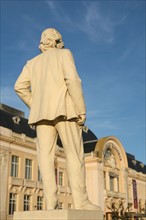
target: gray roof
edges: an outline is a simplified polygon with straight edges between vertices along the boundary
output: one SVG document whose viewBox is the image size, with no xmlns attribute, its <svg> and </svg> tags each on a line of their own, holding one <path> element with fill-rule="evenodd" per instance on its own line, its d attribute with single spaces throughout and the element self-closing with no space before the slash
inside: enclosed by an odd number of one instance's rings
<svg viewBox="0 0 146 220">
<path fill-rule="evenodd" d="M 128 163 L 128 167 L 130 167 L 132 169 L 138 171 L 136 172 L 140 172 L 146 174 L 146 165 L 139 161 L 135 159 L 135 156 L 131 154 L 127 153 L 126 152 Z"/>
</svg>

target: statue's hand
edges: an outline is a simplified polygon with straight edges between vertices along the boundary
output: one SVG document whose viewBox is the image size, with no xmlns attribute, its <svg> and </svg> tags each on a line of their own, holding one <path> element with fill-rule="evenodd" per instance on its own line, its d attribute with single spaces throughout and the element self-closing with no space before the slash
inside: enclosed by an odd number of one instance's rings
<svg viewBox="0 0 146 220">
<path fill-rule="evenodd" d="M 77 121 L 77 123 L 79 126 L 83 126 L 85 123 L 86 119 L 86 115 L 85 114 L 81 114 L 80 116 L 79 114 L 79 117 Z"/>
</svg>

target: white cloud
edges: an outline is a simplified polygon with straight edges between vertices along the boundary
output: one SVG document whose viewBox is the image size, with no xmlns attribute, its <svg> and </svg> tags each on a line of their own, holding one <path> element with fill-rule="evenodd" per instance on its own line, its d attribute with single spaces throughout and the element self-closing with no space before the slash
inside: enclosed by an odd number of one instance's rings
<svg viewBox="0 0 146 220">
<path fill-rule="evenodd" d="M 45 1 L 46 5 L 50 8 L 48 9 L 51 9 L 51 13 L 53 13 L 54 17 L 54 19 L 58 20 L 59 22 L 68 24 L 68 27 L 71 27 L 69 26 L 73 27 L 74 25 L 74 24 L 71 19 L 69 15 L 68 15 L 66 11 L 64 11 L 64 8 L 58 3 L 60 2 L 49 1 Z"/>
<path fill-rule="evenodd" d="M 98 41 L 104 41 L 109 42 L 109 43 L 113 41 L 113 35 L 114 29 L 113 24 L 110 18 L 111 17 L 109 17 L 103 13 L 102 12 L 98 4 L 98 3 L 93 2 L 89 5 L 90 4 L 85 4 L 85 24 L 86 24 L 84 30 L 90 37 L 91 38 L 94 40 L 96 39 Z"/>
<path fill-rule="evenodd" d="M 124 22 L 126 18 L 126 16 L 124 15 L 115 21 L 111 16 L 111 15 L 104 12 L 98 3 L 99 2 L 82 2 L 82 9 L 80 15 L 79 13 L 75 15 L 74 19 L 71 19 L 70 14 L 69 16 L 68 12 L 64 11 L 63 7 L 57 2 L 50 1 L 46 1 L 46 3 L 53 14 L 55 15 L 55 19 L 59 21 L 68 25 L 68 29 L 74 31 L 72 30 L 80 31 L 84 33 L 88 36 L 91 41 L 98 42 L 111 43 L 114 41 L 115 35 L 115 29 L 116 27 Z"/>
<path fill-rule="evenodd" d="M 52 1 L 46 1 L 46 3 L 49 7 L 49 8 L 54 10 L 56 7 L 54 2 Z"/>
</svg>

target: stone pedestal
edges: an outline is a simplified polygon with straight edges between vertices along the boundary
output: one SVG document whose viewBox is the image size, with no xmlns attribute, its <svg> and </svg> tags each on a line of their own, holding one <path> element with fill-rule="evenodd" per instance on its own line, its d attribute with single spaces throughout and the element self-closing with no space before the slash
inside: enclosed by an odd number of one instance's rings
<svg viewBox="0 0 146 220">
<path fill-rule="evenodd" d="M 13 220 L 49 220 L 103 220 L 103 215 L 102 211 L 88 210 L 79 210 L 69 209 L 67 210 L 56 210 L 38 211 L 31 211 L 15 212 L 14 215 Z"/>
</svg>

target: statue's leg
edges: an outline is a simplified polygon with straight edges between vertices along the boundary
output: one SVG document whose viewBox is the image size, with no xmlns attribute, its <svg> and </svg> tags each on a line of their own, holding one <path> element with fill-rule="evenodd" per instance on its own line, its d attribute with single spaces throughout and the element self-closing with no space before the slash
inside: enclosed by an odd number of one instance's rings
<svg viewBox="0 0 146 220">
<path fill-rule="evenodd" d="M 57 121 L 55 122 L 55 126 L 58 132 L 61 139 L 66 157 L 66 165 L 69 181 L 74 203 L 74 208 L 76 209 L 91 210 L 101 210 L 101 208 L 100 207 L 93 204 L 89 201 L 88 196 L 86 189 L 85 165 L 84 154 L 83 143 L 82 134 L 82 130 L 77 124 L 75 121 L 65 121 L 61 120 L 63 121 Z"/>
<path fill-rule="evenodd" d="M 55 208 L 57 204 L 57 189 L 55 177 L 54 166 L 55 149 L 56 145 L 57 137 L 57 132 L 54 126 L 51 122 L 42 121 L 42 123 L 37 124 L 36 128 L 37 136 L 37 150 L 38 160 L 41 176 L 42 178 L 44 191 L 44 195 L 46 199 L 47 205 L 47 209 L 55 209 Z"/>
<path fill-rule="evenodd" d="M 62 142 L 66 157 L 66 165 L 70 186 L 72 192 L 74 204 L 75 209 L 80 207 L 88 201 L 88 197 L 86 189 L 85 180 L 85 166 L 84 155 L 83 146 L 82 133 L 82 129 L 78 126 L 76 122 L 65 121 L 61 121 L 55 124 L 55 126 L 58 131 L 60 137 Z"/>
</svg>

